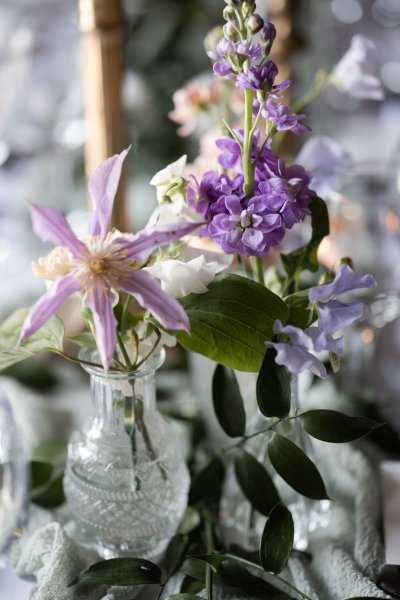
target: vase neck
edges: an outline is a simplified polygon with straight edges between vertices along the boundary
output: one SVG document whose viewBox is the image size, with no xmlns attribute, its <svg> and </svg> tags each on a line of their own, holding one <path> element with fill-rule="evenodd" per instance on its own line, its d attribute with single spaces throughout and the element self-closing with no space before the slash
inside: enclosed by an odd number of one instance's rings
<svg viewBox="0 0 400 600">
<path fill-rule="evenodd" d="M 126 377 L 109 378 L 104 374 L 91 374 L 91 393 L 93 409 L 93 425 L 96 430 L 118 435 L 122 433 L 133 434 L 135 429 L 144 419 L 148 420 L 155 411 L 156 405 L 155 382 L 155 370 L 150 370 L 140 374 L 127 374 Z"/>
</svg>

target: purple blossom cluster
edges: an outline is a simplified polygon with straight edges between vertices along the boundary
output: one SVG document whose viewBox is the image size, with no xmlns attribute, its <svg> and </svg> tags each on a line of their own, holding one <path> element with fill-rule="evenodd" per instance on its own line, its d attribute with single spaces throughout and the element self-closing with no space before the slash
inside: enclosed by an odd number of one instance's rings
<svg viewBox="0 0 400 600">
<path fill-rule="evenodd" d="M 376 287 L 376 281 L 372 275 L 361 275 L 355 272 L 346 264 L 342 264 L 332 282 L 310 288 L 308 296 L 310 301 L 315 304 L 318 314 L 317 326 L 312 326 L 304 330 L 293 326 L 283 326 L 279 320 L 274 323 L 274 333 L 281 336 L 285 336 L 286 340 L 275 342 L 266 342 L 266 346 L 274 348 L 277 354 L 275 359 L 278 364 L 284 366 L 293 374 L 297 374 L 304 370 L 308 370 L 325 380 L 328 376 L 324 365 L 312 352 L 326 351 L 342 356 L 344 350 L 343 337 L 336 338 L 332 335 L 355 322 L 365 319 L 369 315 L 369 310 L 366 304 L 362 302 L 345 303 L 337 300 L 337 296 L 353 291 L 363 289 L 372 289 Z"/>
<path fill-rule="evenodd" d="M 277 102 L 272 98 L 269 97 L 261 106 L 257 100 L 254 104 L 254 111 L 257 115 L 261 107 L 261 116 L 275 125 L 277 131 L 285 131 L 289 130 L 294 133 L 298 134 L 310 131 L 310 127 L 298 122 L 305 118 L 305 114 L 297 114 L 293 113 L 290 106 Z"/>
<path fill-rule="evenodd" d="M 252 45 L 246 41 L 235 42 L 222 38 L 218 43 L 215 52 L 210 51 L 206 54 L 215 61 L 213 68 L 214 74 L 222 78 L 235 79 L 236 75 L 242 71 L 244 63 L 247 61 L 253 64 L 260 60 L 263 55 L 263 49 L 261 45 L 257 43 Z"/>
<path fill-rule="evenodd" d="M 201 235 L 207 235 L 217 242 L 226 253 L 237 253 L 242 256 L 264 257 L 272 247 L 282 242 L 286 229 L 290 229 L 310 214 L 309 205 L 315 194 L 309 187 L 310 175 L 299 165 L 288 166 L 266 146 L 261 152 L 256 137 L 253 141 L 252 155 L 261 154 L 255 169 L 255 178 L 254 193 L 248 197 L 244 194 L 240 144 L 232 138 L 222 138 L 217 141 L 218 148 L 224 150 L 218 160 L 224 169 L 236 168 L 237 173 L 233 178 L 215 171 L 210 171 L 205 174 L 200 183 L 194 179 L 188 184 L 187 197 L 188 205 L 202 215 L 207 223 L 200 232 Z M 240 137 L 241 131 L 235 132 Z"/>
</svg>

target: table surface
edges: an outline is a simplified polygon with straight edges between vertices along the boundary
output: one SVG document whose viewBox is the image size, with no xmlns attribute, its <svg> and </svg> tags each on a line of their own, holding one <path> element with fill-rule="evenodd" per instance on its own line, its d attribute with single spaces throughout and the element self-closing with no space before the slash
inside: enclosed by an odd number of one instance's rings
<svg viewBox="0 0 400 600">
<path fill-rule="evenodd" d="M 0 570 L 0 600 L 28 600 L 30 595 L 30 590 L 35 586 L 35 581 L 22 579 L 15 575 L 8 561 L 7 562 L 5 568 Z"/>
</svg>

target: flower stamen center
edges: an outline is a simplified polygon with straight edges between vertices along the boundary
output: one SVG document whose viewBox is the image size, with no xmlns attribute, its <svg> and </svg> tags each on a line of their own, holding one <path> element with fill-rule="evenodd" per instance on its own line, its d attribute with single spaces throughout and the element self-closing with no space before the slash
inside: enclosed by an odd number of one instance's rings
<svg viewBox="0 0 400 600">
<path fill-rule="evenodd" d="M 97 273 L 101 273 L 105 272 L 108 268 L 108 263 L 106 259 L 102 258 L 95 257 L 90 259 L 89 263 L 89 267 L 92 272 Z"/>
</svg>

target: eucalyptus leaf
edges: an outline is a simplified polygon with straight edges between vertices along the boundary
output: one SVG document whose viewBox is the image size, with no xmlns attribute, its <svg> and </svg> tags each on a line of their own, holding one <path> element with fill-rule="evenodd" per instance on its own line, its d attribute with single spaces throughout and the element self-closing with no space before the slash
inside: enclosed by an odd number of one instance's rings
<svg viewBox="0 0 400 600">
<path fill-rule="evenodd" d="M 320 410 L 311 410 L 298 415 L 304 428 L 312 437 L 326 442 L 337 443 L 342 443 L 349 442 L 369 434 L 372 431 L 383 425 L 383 424 L 364 417 L 352 417 L 336 411 L 319 409 Z"/>
<path fill-rule="evenodd" d="M 188 593 L 178 593 L 180 594 L 175 594 L 171 596 L 168 596 L 167 600 L 205 600 L 202 597 Z"/>
<path fill-rule="evenodd" d="M 205 583 L 204 578 L 200 581 L 188 575 L 186 575 L 183 580 L 181 587 L 181 593 L 185 593 L 196 594 L 202 591 L 205 587 Z"/>
<path fill-rule="evenodd" d="M 260 560 L 263 567 L 266 571 L 276 574 L 280 573 L 284 568 L 288 561 L 293 547 L 294 537 L 294 525 L 292 516 L 289 510 L 283 504 L 279 503 L 272 510 L 266 523 L 262 536 L 260 546 Z"/>
<path fill-rule="evenodd" d="M 190 489 L 190 501 L 194 502 L 212 497 L 217 497 L 219 496 L 223 480 L 225 470 L 223 464 L 219 458 L 215 457 L 200 471 L 193 477 Z"/>
<path fill-rule="evenodd" d="M 167 548 L 165 552 L 165 560 L 169 573 L 173 573 L 177 571 L 182 563 L 184 559 L 187 549 L 189 545 L 189 536 L 187 535 L 176 534 L 169 543 Z"/>
<path fill-rule="evenodd" d="M 186 535 L 190 533 L 200 525 L 201 519 L 199 511 L 196 508 L 189 506 L 186 511 L 182 519 L 178 528 L 178 533 L 182 535 Z"/>
<path fill-rule="evenodd" d="M 49 462 L 32 461 L 30 464 L 30 471 L 31 491 L 42 487 L 49 482 L 52 476 L 53 472 L 53 467 Z"/>
<path fill-rule="evenodd" d="M 68 587 L 80 583 L 106 584 L 107 585 L 126 586 L 148 584 L 160 584 L 161 580 L 161 571 L 157 565 L 147 560 L 136 558 L 116 558 L 99 562 L 94 564 L 80 574 Z"/>
<path fill-rule="evenodd" d="M 285 323 L 290 311 L 280 298 L 260 284 L 244 277 L 230 274 L 224 274 L 217 277 L 209 286 L 208 292 L 201 294 L 193 294 L 179 300 L 189 317 L 191 325 L 190 333 L 176 332 L 178 339 L 185 348 L 204 355 L 219 363 L 240 371 L 258 372 L 264 356 L 265 350 L 264 341 L 273 339 L 273 324 L 277 318 Z"/>
<path fill-rule="evenodd" d="M 258 405 L 262 414 L 268 417 L 275 417 L 284 418 L 289 414 L 291 403 L 291 395 L 290 378 L 286 368 L 276 363 L 276 350 L 273 348 L 268 348 L 265 354 L 261 368 L 257 379 L 256 392 Z"/>
<path fill-rule="evenodd" d="M 33 355 L 45 352 L 59 352 L 63 349 L 64 327 L 62 321 L 56 316 L 51 317 L 37 332 L 27 338 L 18 346 L 19 337 L 24 323 L 30 309 L 17 309 L 0 327 L 0 371 Z"/>
<path fill-rule="evenodd" d="M 209 565 L 214 573 L 217 573 L 222 563 L 228 559 L 222 554 L 204 554 L 202 555 L 192 555 L 188 557 L 192 560 L 198 560 L 205 563 L 207 565 Z"/>
<path fill-rule="evenodd" d="M 275 432 L 268 445 L 268 453 L 271 463 L 278 474 L 296 491 L 305 496 L 316 500 L 329 499 L 326 490 L 325 485 L 317 468 L 307 455 L 296 445 L 285 437 Z"/>
<path fill-rule="evenodd" d="M 245 435 L 246 419 L 244 405 L 239 386 L 235 374 L 233 370 L 222 365 L 217 365 L 214 374 L 212 384 L 212 396 L 215 413 L 221 426 L 227 435 L 231 437 L 238 437 Z"/>
<path fill-rule="evenodd" d="M 264 515 L 268 516 L 272 509 L 280 500 L 278 493 L 270 476 L 266 469 L 247 451 L 241 450 L 237 455 L 235 461 L 235 471 L 238 482 L 243 492 L 254 508 Z"/>
<path fill-rule="evenodd" d="M 236 595 L 240 596 L 244 593 L 251 596 L 252 600 L 289 600 L 293 598 L 270 583 L 261 578 L 251 573 L 241 565 L 235 562 L 225 561 L 221 566 L 217 574 L 213 574 L 213 582 L 217 585 L 230 590 L 237 590 L 242 593 Z"/>
<path fill-rule="evenodd" d="M 49 485 L 38 493 L 32 492 L 31 501 L 35 504 L 47 509 L 53 509 L 58 507 L 62 505 L 65 501 L 65 497 L 63 489 L 63 475 L 61 475 L 50 482 Z"/>
<path fill-rule="evenodd" d="M 288 277 L 292 277 L 304 270 L 316 271 L 319 267 L 319 263 L 317 257 L 318 248 L 323 238 L 329 234 L 329 217 L 326 204 L 321 198 L 315 197 L 310 205 L 311 215 L 312 236 L 310 242 L 298 249 L 286 255 L 282 254 L 281 259 Z"/>
</svg>

